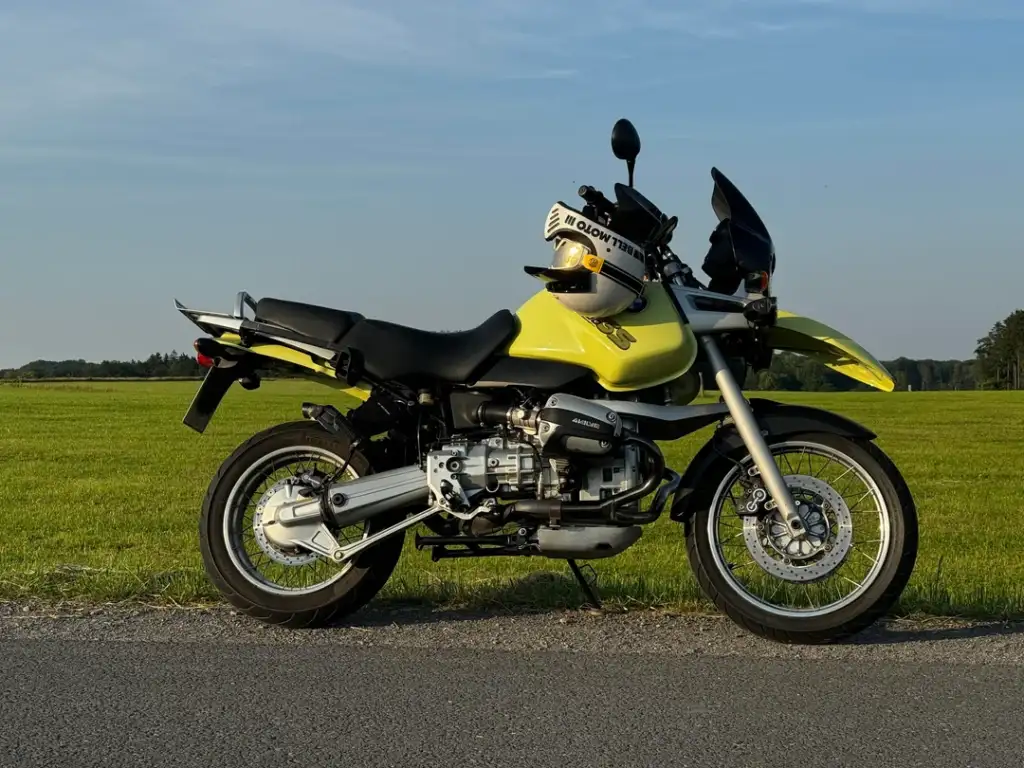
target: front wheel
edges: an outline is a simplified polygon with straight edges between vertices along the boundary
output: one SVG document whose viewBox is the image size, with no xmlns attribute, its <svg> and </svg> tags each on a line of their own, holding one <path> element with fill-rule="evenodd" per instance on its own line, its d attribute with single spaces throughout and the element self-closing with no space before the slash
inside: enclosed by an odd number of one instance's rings
<svg viewBox="0 0 1024 768">
<path fill-rule="evenodd" d="M 912 497 L 897 468 L 876 445 L 831 434 L 807 433 L 769 442 L 769 447 L 795 499 L 807 533 L 801 538 L 792 537 L 777 511 L 765 510 L 762 492 L 750 471 L 754 464 L 743 447 L 714 465 L 694 498 L 695 513 L 687 524 L 687 549 L 690 563 L 705 594 L 734 621 L 760 636 L 786 643 L 824 643 L 846 638 L 870 626 L 893 606 L 908 582 L 916 560 L 918 537 L 916 510 Z"/>
</svg>

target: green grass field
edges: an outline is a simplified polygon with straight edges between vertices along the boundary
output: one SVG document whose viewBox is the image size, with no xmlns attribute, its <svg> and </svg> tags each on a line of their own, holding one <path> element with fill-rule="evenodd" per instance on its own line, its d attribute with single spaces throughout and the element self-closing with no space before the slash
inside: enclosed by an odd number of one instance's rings
<svg viewBox="0 0 1024 768">
<path fill-rule="evenodd" d="M 254 432 L 281 421 L 297 419 L 303 398 L 326 403 L 333 393 L 312 383 L 268 382 L 256 393 L 233 388 L 205 435 L 197 435 L 179 423 L 197 386 L 196 382 L 96 383 L 0 386 L 0 496 L 3 510 L 0 540 L 0 598 L 120 600 L 191 603 L 218 599 L 201 568 L 197 542 L 197 516 L 206 485 L 225 455 Z M 772 395 L 777 399 L 824 407 L 867 424 L 880 434 L 879 443 L 905 472 L 921 517 L 921 548 L 916 572 L 901 604 L 899 613 L 1009 617 L 1024 617 L 1024 395 L 1011 393 L 947 393 Z M 538 558 L 430 562 L 429 553 L 413 551 L 409 534 L 406 553 L 380 601 L 434 601 L 449 607 L 573 606 L 581 603 L 564 562 Z M 666 519 L 646 528 L 642 540 L 617 558 L 594 562 L 603 596 L 612 604 L 680 609 L 707 608 L 690 573 L 680 526 Z M 669 463 L 680 471 L 710 434 L 710 428 L 668 447 Z"/>
</svg>

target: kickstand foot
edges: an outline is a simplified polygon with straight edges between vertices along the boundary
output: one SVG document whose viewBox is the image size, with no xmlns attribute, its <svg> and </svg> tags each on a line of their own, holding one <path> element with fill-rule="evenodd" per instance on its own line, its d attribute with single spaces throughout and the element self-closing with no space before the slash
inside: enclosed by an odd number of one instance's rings
<svg viewBox="0 0 1024 768">
<path fill-rule="evenodd" d="M 584 577 L 581 570 L 575 560 L 569 559 L 567 562 L 573 574 L 577 580 L 586 597 L 594 608 L 600 610 L 602 606 L 600 600 L 591 584 Z M 592 566 L 588 566 L 594 575 L 594 580 L 596 583 L 596 573 Z"/>
</svg>

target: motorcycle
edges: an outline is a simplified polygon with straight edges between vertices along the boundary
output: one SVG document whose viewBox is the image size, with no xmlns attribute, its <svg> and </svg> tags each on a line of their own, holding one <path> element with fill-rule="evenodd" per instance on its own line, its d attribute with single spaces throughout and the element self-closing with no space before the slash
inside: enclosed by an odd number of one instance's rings
<svg viewBox="0 0 1024 768">
<path fill-rule="evenodd" d="M 440 334 L 364 317 L 358 313 L 239 292 L 231 314 L 175 307 L 205 333 L 193 346 L 207 372 L 182 422 L 202 434 L 232 384 L 255 390 L 265 372 L 283 364 L 359 399 L 345 414 L 329 403 L 302 403 L 302 419 L 274 426 L 245 440 L 220 466 L 203 501 L 199 530 L 204 570 L 228 602 L 256 619 L 290 627 L 320 626 L 361 609 L 381 590 L 398 562 L 407 530 L 423 524 L 414 546 L 432 551 L 432 558 L 539 556 L 566 560 L 588 600 L 599 608 L 601 600 L 576 561 L 613 557 L 628 549 L 663 512 L 682 525 L 690 565 L 704 594 L 735 622 L 760 636 L 787 643 L 828 643 L 859 633 L 891 609 L 912 575 L 918 546 L 917 511 L 908 485 L 869 428 L 825 410 L 744 396 L 746 372 L 766 370 L 776 349 L 799 353 L 872 388 L 891 392 L 896 382 L 882 364 L 852 339 L 823 323 L 779 309 L 771 288 L 776 258 L 773 240 L 754 208 L 722 171 L 712 167 L 712 206 L 718 219 L 702 269 L 711 281 L 704 285 L 668 246 L 679 219 L 663 213 L 632 184 L 641 139 L 626 118 L 612 128 L 612 152 L 628 166 L 628 184 L 615 183 L 615 203 L 591 186 L 581 186 L 582 210 L 558 201 L 546 219 L 545 238 L 571 254 L 553 268 L 524 267 L 545 285 L 515 312 L 499 311 L 473 330 Z M 636 299 L 611 317 L 567 307 L 595 285 L 593 275 L 611 276 Z M 658 441 L 672 441 L 713 424 L 714 431 L 681 474 L 668 466 Z M 612 264 L 625 253 L 638 271 L 635 279 Z M 720 393 L 717 402 L 694 403 L 702 388 Z"/>
</svg>

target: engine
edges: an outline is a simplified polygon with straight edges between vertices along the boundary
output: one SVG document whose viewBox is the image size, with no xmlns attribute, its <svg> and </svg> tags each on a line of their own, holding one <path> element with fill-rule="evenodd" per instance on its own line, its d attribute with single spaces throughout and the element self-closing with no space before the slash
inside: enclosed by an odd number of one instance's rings
<svg viewBox="0 0 1024 768">
<path fill-rule="evenodd" d="M 623 427 L 617 414 L 595 401 L 568 395 L 555 395 L 542 406 L 531 408 L 499 406 L 488 403 L 480 406 L 475 415 L 480 427 L 495 427 L 495 432 L 486 438 L 453 440 L 428 453 L 426 459 L 428 484 L 436 500 L 455 516 L 468 520 L 482 513 L 490 517 L 498 510 L 498 499 L 509 502 L 519 499 L 578 501 L 598 501 L 634 488 L 640 481 L 640 456 L 637 447 L 620 442 Z"/>
</svg>

